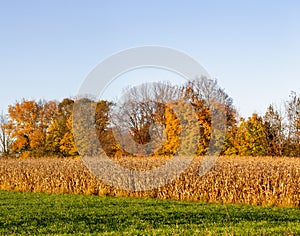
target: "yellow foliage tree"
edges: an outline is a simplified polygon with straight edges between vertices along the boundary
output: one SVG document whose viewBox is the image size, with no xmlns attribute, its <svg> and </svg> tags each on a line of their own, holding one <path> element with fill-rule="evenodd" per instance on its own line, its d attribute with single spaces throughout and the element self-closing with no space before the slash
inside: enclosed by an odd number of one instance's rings
<svg viewBox="0 0 300 236">
<path fill-rule="evenodd" d="M 180 139 L 179 135 L 181 130 L 180 121 L 179 117 L 178 117 L 174 111 L 170 106 L 166 106 L 165 109 L 165 130 L 167 138 L 162 147 L 162 148 L 157 151 L 157 154 L 161 155 L 165 155 L 168 156 L 176 154 L 178 150 L 180 143 Z"/>
<path fill-rule="evenodd" d="M 72 116 L 74 101 L 70 99 L 64 99 L 58 106 L 57 110 L 52 119 L 50 127 L 48 128 L 47 143 L 47 148 L 50 153 L 54 155 L 63 156 L 74 156 L 78 155 L 78 154 L 74 140 L 73 134 L 72 123 Z"/>
<path fill-rule="evenodd" d="M 236 147 L 238 151 L 238 154 L 244 156 L 264 156 L 268 154 L 269 147 L 269 143 L 266 130 L 261 117 L 256 114 L 254 114 L 246 120 L 245 119 L 241 119 L 241 121 L 237 131 L 237 136 L 236 134 L 237 141 L 235 142 L 237 146 Z"/>
</svg>

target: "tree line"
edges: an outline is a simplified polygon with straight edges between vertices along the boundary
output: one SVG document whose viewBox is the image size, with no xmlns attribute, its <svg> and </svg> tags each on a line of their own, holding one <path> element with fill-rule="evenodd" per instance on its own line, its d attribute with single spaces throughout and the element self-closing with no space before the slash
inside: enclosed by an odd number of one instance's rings
<svg viewBox="0 0 300 236">
<path fill-rule="evenodd" d="M 216 80 L 198 78 L 192 81 L 187 81 L 184 85 L 176 86 L 166 82 L 146 84 L 126 89 L 118 102 L 99 100 L 88 98 L 66 98 L 61 101 L 29 100 L 24 99 L 8 107 L 8 114 L 0 115 L 0 150 L 2 156 L 21 157 L 31 157 L 54 156 L 67 157 L 79 155 L 78 148 L 78 143 L 74 141 L 73 111 L 75 102 L 87 104 L 95 109 L 92 120 L 99 143 L 107 155 L 112 156 L 133 155 L 173 155 L 178 152 L 183 140 L 179 135 L 183 133 L 181 119 L 181 111 L 175 111 L 171 104 L 180 104 L 184 111 L 187 103 L 193 108 L 198 129 L 197 140 L 192 140 L 197 147 L 195 151 L 197 155 L 204 155 L 208 150 L 212 135 L 212 115 L 215 110 L 216 105 L 225 117 L 226 121 L 226 131 L 224 143 L 222 141 L 221 155 L 262 156 L 300 156 L 300 97 L 295 92 L 291 92 L 289 98 L 284 104 L 284 109 L 279 109 L 274 105 L 270 105 L 263 115 L 255 114 L 248 118 L 240 117 L 235 108 L 232 100 L 218 84 Z M 91 145 L 88 140 L 80 142 L 80 149 L 89 149 Z M 76 132 L 84 132 L 84 125 L 86 121 L 82 119 L 80 129 L 76 128 Z"/>
</svg>

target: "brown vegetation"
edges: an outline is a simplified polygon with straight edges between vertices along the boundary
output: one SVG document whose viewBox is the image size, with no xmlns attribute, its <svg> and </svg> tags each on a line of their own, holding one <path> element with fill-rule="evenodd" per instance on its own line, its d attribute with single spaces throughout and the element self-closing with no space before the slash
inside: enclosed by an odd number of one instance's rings
<svg viewBox="0 0 300 236">
<path fill-rule="evenodd" d="M 116 189 L 106 185 L 89 171 L 80 159 L 58 159 L 50 158 L 28 159 L 1 159 L 0 164 L 0 190 L 6 190 L 57 193 L 88 194 L 116 196 L 149 197 L 153 197 L 163 199 L 169 199 L 199 201 L 230 203 L 239 203 L 257 205 L 300 206 L 300 159 L 294 158 L 251 157 L 220 157 L 212 170 L 202 177 L 198 176 L 199 165 L 201 162 L 202 158 L 196 158 L 190 167 L 177 179 L 167 185 L 157 189 L 141 192 L 133 192 Z M 161 157 L 137 158 L 130 157 L 117 159 L 118 164 L 132 169 L 141 170 L 149 169 L 162 164 L 166 162 L 166 158 Z"/>
</svg>

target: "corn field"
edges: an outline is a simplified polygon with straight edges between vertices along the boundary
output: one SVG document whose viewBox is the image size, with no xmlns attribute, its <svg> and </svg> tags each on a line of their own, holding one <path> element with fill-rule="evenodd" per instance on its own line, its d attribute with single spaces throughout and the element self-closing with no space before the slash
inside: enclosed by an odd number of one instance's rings
<svg viewBox="0 0 300 236">
<path fill-rule="evenodd" d="M 142 197 L 150 197 L 162 199 L 168 199 L 198 201 L 226 203 L 236 203 L 269 206 L 300 207 L 300 158 L 246 157 L 220 157 L 212 170 L 202 177 L 198 175 L 199 168 L 202 158 L 197 156 L 192 163 L 189 168 L 176 179 L 164 186 L 153 190 L 136 192 L 122 190 L 116 189 L 105 184 L 91 173 L 83 163 L 81 159 L 68 159 L 50 158 L 28 159 L 0 159 L 0 190 L 54 193 L 82 194 L 97 195 L 119 196 Z M 147 170 L 166 163 L 166 158 L 160 157 L 138 158 L 126 157 L 116 159 L 116 161 L 119 165 L 137 170 Z"/>
</svg>

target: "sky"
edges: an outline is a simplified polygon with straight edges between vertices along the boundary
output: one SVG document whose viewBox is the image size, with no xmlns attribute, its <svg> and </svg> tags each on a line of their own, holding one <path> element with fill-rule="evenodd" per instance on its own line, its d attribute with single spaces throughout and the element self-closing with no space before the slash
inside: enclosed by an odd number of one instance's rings
<svg viewBox="0 0 300 236">
<path fill-rule="evenodd" d="M 63 98 L 76 96 L 81 85 L 90 71 L 99 63 L 110 56 L 125 49 L 149 45 L 163 46 L 175 49 L 185 53 L 197 60 L 229 95 L 233 98 L 234 104 L 242 116 L 250 116 L 253 112 L 264 113 L 268 105 L 272 103 L 279 105 L 288 98 L 291 91 L 300 92 L 300 1 L 254 0 L 250 1 L 236 0 L 185 1 L 165 0 L 137 1 L 133 0 L 123 1 L 100 1 L 54 0 L 50 1 L 14 0 L 8 1 L 0 0 L 0 75 L 1 89 L 0 110 L 6 111 L 8 106 L 23 98 L 30 99 L 62 100 Z"/>
</svg>

